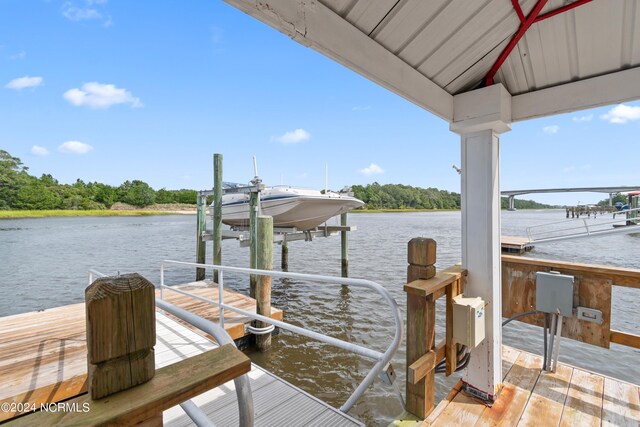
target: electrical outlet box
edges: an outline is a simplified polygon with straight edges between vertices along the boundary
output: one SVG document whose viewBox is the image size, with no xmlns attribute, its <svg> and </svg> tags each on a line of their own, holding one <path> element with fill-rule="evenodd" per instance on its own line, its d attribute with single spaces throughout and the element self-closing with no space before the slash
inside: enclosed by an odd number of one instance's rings
<svg viewBox="0 0 640 427">
<path fill-rule="evenodd" d="M 555 272 L 536 272 L 536 310 L 547 313 L 556 314 L 558 311 L 560 315 L 570 317 L 574 316 L 573 315 L 574 276 L 565 275 Z"/>
<path fill-rule="evenodd" d="M 469 348 L 473 348 L 480 344 L 485 338 L 485 302 L 479 297 L 470 297 L 458 296 L 453 299 L 453 341 L 466 346 Z"/>
</svg>

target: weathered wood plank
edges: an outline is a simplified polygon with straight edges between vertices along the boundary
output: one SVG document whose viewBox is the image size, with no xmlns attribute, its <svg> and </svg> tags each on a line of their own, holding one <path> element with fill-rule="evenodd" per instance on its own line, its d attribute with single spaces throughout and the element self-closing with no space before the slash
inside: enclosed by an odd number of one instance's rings
<svg viewBox="0 0 640 427">
<path fill-rule="evenodd" d="M 250 359 L 230 344 L 162 368 L 157 371 L 153 379 L 134 388 L 119 392 L 104 399 L 92 400 L 85 394 L 66 403 L 82 408 L 88 403 L 90 410 L 86 412 L 39 412 L 25 416 L 9 422 L 8 426 L 61 425 L 132 425 L 148 419 L 149 415 L 155 414 L 200 394 L 205 391 L 218 386 L 249 371 L 251 367 Z"/>
<path fill-rule="evenodd" d="M 638 335 L 623 332 L 614 330 L 610 330 L 610 342 L 631 347 L 640 349 L 640 336 Z"/>
<path fill-rule="evenodd" d="M 517 359 L 521 352 L 521 351 L 512 347 L 504 346 L 502 348 L 502 374 L 503 380 L 510 370 Z"/>
<path fill-rule="evenodd" d="M 598 324 L 574 318 L 563 318 L 562 336 L 568 338 L 609 349 L 611 310 L 612 281 L 603 277 L 576 273 L 575 278 L 576 282 L 574 300 L 574 306 L 581 306 L 593 308 L 601 311 L 603 316 L 603 324 Z M 522 312 L 535 311 L 536 307 L 536 271 L 547 271 L 544 266 L 527 263 L 522 264 L 507 262 L 503 262 L 502 293 L 503 298 L 502 313 L 504 317 L 511 317 Z M 525 316 L 516 320 L 542 327 L 542 316 Z M 560 271 L 564 274 L 565 270 Z"/>
<path fill-rule="evenodd" d="M 460 266 L 454 266 L 437 273 L 432 278 L 425 280 L 408 280 L 408 283 L 404 287 L 405 292 L 425 297 L 443 289 L 448 285 L 458 279 L 462 276 L 466 276 L 466 271 Z"/>
<path fill-rule="evenodd" d="M 635 288 L 640 289 L 640 270 L 625 268 L 586 264 L 570 262 L 538 259 L 534 258 L 522 258 L 517 256 L 507 255 L 502 255 L 502 262 L 521 266 L 525 265 L 540 266 L 544 269 L 550 269 L 559 270 L 573 275 L 580 274 L 584 275 L 589 274 L 598 275 L 612 280 L 616 286 Z"/>
<path fill-rule="evenodd" d="M 560 422 L 560 427 L 583 426 L 599 426 L 601 422 L 603 399 L 603 395 L 604 377 L 583 371 L 578 369 L 574 369 L 563 412 Z"/>
<path fill-rule="evenodd" d="M 542 364 L 542 359 L 538 356 L 525 352 L 521 352 L 504 381 L 504 384 L 499 396 L 492 407 L 485 407 L 476 425 L 477 426 L 516 426 L 524 410 L 530 395 L 538 378 Z"/>
<path fill-rule="evenodd" d="M 446 376 L 449 376 L 455 372 L 457 365 L 457 353 L 458 345 L 453 342 L 453 299 L 460 294 L 461 283 L 461 278 L 458 279 L 446 287 L 446 321 L 445 336 L 446 346 L 445 350 L 446 368 Z"/>
<path fill-rule="evenodd" d="M 412 384 L 415 384 L 426 376 L 429 372 L 433 370 L 436 366 L 445 356 L 445 350 L 446 346 L 445 341 L 442 341 L 436 345 L 435 349 L 428 352 L 408 367 L 407 376 L 407 381 Z"/>
<path fill-rule="evenodd" d="M 574 292 L 574 307 L 579 306 L 599 309 L 602 313 L 602 324 L 595 323 L 577 319 L 577 317 L 563 317 L 562 336 L 608 349 L 610 345 L 611 302 L 612 296 L 612 281 L 608 279 L 593 277 L 579 277 L 577 280 L 576 292 Z"/>
<path fill-rule="evenodd" d="M 632 426 L 636 427 L 640 425 L 640 397 L 638 387 L 630 384 L 621 382 L 610 378 L 604 378 L 604 392 L 602 414 L 602 427 L 617 426 Z"/>
<path fill-rule="evenodd" d="M 518 424 L 519 427 L 525 426 L 538 427 L 543 420 L 545 425 L 552 425 L 557 426 L 561 418 L 573 370 L 573 368 L 559 363 L 555 373 L 542 371 L 540 375 Z"/>
<path fill-rule="evenodd" d="M 456 426 L 470 426 L 475 424 L 478 420 L 485 406 L 472 398 L 463 393 L 458 393 L 444 409 L 440 415 L 431 423 L 431 426 L 441 426 L 445 427 Z"/>
<path fill-rule="evenodd" d="M 463 384 L 462 380 L 459 380 L 453 388 L 449 392 L 445 398 L 439 402 L 439 403 L 436 407 L 423 422 L 420 427 L 426 427 L 431 426 L 444 411 L 448 405 L 456 396 L 462 388 Z"/>
</svg>

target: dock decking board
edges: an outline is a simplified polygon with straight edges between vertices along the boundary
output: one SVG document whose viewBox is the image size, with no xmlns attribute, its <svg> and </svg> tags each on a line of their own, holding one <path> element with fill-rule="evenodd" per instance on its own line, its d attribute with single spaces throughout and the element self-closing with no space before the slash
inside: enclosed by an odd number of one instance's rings
<svg viewBox="0 0 640 427">
<path fill-rule="evenodd" d="M 460 391 L 459 383 L 424 421 L 423 426 L 469 425 L 480 426 L 533 426 L 537 427 L 556 426 L 640 426 L 640 387 L 636 385 L 559 363 L 556 373 L 541 372 L 542 358 L 526 352 L 503 346 L 503 368 L 504 385 L 498 399 L 491 409 Z"/>
<path fill-rule="evenodd" d="M 4 317 L 0 322 L 0 404 L 6 402 L 16 402 L 34 404 L 57 402 L 77 395 L 86 391 L 86 371 L 87 373 L 85 322 L 85 304 L 80 303 L 39 311 Z M 216 322 L 218 321 L 219 312 L 218 308 L 187 296 L 166 290 L 164 294 L 165 300 Z M 225 327 L 234 340 L 244 336 L 244 323 L 248 323 L 250 319 L 226 309 L 225 314 Z M 224 301 L 247 311 L 255 313 L 255 300 L 232 291 L 224 290 Z M 218 288 L 206 287 L 199 283 L 192 283 L 186 290 L 217 301 Z M 156 346 L 156 361 L 170 356 L 174 362 L 179 355 L 165 355 Z M 0 422 L 13 417 L 14 413 L 0 411 Z M 277 319 L 283 319 L 282 310 L 272 309 L 272 316 Z M 169 333 L 171 328 L 184 329 L 175 323 L 161 326 Z M 192 346 L 185 342 L 186 356 L 194 354 Z M 158 341 L 165 339 L 162 334 L 158 332 Z"/>
</svg>

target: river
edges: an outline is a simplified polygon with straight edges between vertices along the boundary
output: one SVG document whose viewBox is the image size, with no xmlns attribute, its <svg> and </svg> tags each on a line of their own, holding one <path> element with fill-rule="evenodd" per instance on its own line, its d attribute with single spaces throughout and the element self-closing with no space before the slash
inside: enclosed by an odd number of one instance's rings
<svg viewBox="0 0 640 427">
<path fill-rule="evenodd" d="M 0 301 L 0 317 L 83 301 L 88 269 L 93 268 L 107 274 L 138 272 L 157 284 L 159 280 L 159 263 L 162 259 L 195 260 L 195 216 L 176 215 L 144 217 L 89 217 L 0 220 L 0 287 L 4 294 Z M 406 245 L 412 237 L 431 237 L 437 241 L 437 268 L 442 269 L 460 261 L 460 212 L 401 213 L 351 214 L 348 221 L 359 228 L 349 236 L 350 277 L 372 279 L 386 287 L 396 299 L 405 317 Z M 283 309 L 289 322 L 382 351 L 391 341 L 392 321 L 376 293 L 332 285 L 307 284 L 289 280 L 273 280 L 273 306 Z M 266 354 L 252 353 L 251 360 L 337 408 L 346 400 L 371 367 L 373 362 L 284 331 L 273 339 L 273 349 Z M 526 256 L 640 269 L 640 233 L 560 242 L 540 246 Z M 640 384 L 640 351 L 614 344 L 607 350 L 563 339 L 560 361 Z M 289 245 L 289 271 L 330 275 L 340 275 L 340 238 L 319 238 L 311 242 L 294 242 Z M 349 413 L 370 425 L 386 425 L 403 410 L 393 389 L 377 381 Z M 613 288 L 612 328 L 640 335 L 639 294 L 638 290 Z M 503 234 L 524 235 L 526 227 L 564 220 L 564 210 L 502 212 Z M 504 343 L 538 354 L 542 352 L 542 332 L 538 329 L 516 321 L 504 327 Z M 223 265 L 248 266 L 248 249 L 240 248 L 236 241 L 224 241 L 223 246 Z M 194 272 L 171 267 L 165 275 L 169 285 L 193 281 Z M 225 274 L 225 285 L 241 292 L 248 292 L 247 277 Z M 442 398 L 457 380 L 457 374 L 447 379 L 437 374 L 436 400 Z M 404 343 L 393 362 L 400 386 L 404 393 Z M 438 326 L 444 326 L 443 306 L 438 306 Z M 276 246 L 274 266 L 280 266 L 280 252 Z M 606 219 L 601 216 L 587 220 L 595 224 Z M 444 334 L 439 327 L 437 340 Z"/>
</svg>

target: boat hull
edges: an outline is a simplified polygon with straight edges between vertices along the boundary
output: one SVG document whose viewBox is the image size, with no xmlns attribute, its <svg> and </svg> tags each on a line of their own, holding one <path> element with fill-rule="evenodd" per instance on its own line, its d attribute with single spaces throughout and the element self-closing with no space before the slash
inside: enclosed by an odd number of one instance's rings
<svg viewBox="0 0 640 427">
<path fill-rule="evenodd" d="M 315 228 L 331 218 L 363 205 L 363 202 L 353 197 L 340 195 L 325 196 L 318 192 L 318 195 L 302 194 L 296 194 L 291 191 L 287 194 L 267 194 L 261 201 L 261 214 L 273 217 L 274 227 L 287 228 L 295 228 L 299 230 L 307 230 Z M 223 198 L 222 213 L 222 222 L 231 226 L 249 226 L 249 206 L 248 195 L 239 195 L 226 203 Z"/>
</svg>

